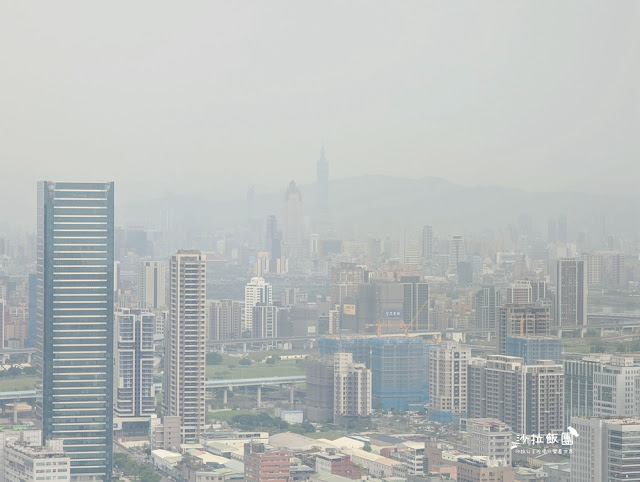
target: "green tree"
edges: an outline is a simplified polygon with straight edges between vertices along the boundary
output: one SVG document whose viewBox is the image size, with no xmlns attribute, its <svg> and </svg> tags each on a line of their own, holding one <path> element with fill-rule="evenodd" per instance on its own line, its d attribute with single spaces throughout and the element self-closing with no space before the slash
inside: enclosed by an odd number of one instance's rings
<svg viewBox="0 0 640 482">
<path fill-rule="evenodd" d="M 278 356 L 269 356 L 271 357 L 267 358 L 266 363 L 270 365 L 273 365 L 280 361 L 280 357 Z"/>
<path fill-rule="evenodd" d="M 214 352 L 211 352 L 206 354 L 206 364 L 209 365 L 219 365 L 223 363 L 224 359 L 224 357 L 218 353 Z"/>
</svg>

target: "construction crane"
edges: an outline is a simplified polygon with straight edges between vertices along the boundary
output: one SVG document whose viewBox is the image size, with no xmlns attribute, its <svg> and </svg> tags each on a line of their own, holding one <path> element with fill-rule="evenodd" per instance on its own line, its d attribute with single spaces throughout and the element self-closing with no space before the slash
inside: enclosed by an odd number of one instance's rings
<svg viewBox="0 0 640 482">
<path fill-rule="evenodd" d="M 412 327 L 417 318 L 425 307 L 426 307 L 429 301 L 428 298 L 422 305 L 416 313 L 411 320 L 409 324 L 405 323 L 403 319 L 401 322 L 402 326 L 402 329 L 404 330 L 405 336 L 406 337 L 408 337 L 408 333 L 409 331 Z"/>
<path fill-rule="evenodd" d="M 381 321 L 383 321 L 379 318 L 378 317 L 377 324 L 377 330 L 376 328 L 377 337 L 380 338 L 382 334 L 382 330 Z M 387 328 L 388 330 L 389 319 L 387 316 Z"/>
</svg>

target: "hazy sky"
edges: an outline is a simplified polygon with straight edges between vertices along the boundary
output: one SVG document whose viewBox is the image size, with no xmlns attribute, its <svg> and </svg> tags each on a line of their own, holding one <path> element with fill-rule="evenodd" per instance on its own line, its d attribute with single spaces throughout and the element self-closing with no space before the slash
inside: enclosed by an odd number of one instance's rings
<svg viewBox="0 0 640 482">
<path fill-rule="evenodd" d="M 209 197 L 228 193 L 242 198 L 249 184 L 286 187 L 289 178 L 311 183 L 323 138 L 334 179 L 372 173 L 406 177 L 436 176 L 464 184 L 509 184 L 531 190 L 573 189 L 631 193 L 640 178 L 640 3 L 636 1 L 494 1 L 470 2 L 341 1 L 35 2 L 0 0 L 0 206 L 34 205 L 36 179 L 115 179 L 119 195 L 133 197 L 134 186 L 154 186 L 155 192 L 206 192 Z"/>
</svg>

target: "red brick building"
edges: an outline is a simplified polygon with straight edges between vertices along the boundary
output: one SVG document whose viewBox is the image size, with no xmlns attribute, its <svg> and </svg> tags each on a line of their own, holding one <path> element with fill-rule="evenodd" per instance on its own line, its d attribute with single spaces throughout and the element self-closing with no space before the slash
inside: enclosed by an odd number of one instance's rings
<svg viewBox="0 0 640 482">
<path fill-rule="evenodd" d="M 289 482 L 290 478 L 290 454 L 282 450 L 266 450 L 263 443 L 250 443 L 245 445 L 245 455 L 244 459 L 245 467 L 245 482 L 261 482 L 265 481 L 276 482 Z"/>
</svg>

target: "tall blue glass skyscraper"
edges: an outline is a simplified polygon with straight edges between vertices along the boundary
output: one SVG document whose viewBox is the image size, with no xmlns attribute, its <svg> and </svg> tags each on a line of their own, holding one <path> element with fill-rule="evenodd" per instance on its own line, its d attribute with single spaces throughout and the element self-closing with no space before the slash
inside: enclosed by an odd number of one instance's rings
<svg viewBox="0 0 640 482">
<path fill-rule="evenodd" d="M 71 459 L 71 479 L 77 481 L 111 480 L 112 453 L 113 325 L 114 215 L 114 183 L 45 182 L 38 183 L 37 336 L 39 386 L 38 409 L 41 417 L 44 441 L 61 438 L 65 452 Z"/>
</svg>

